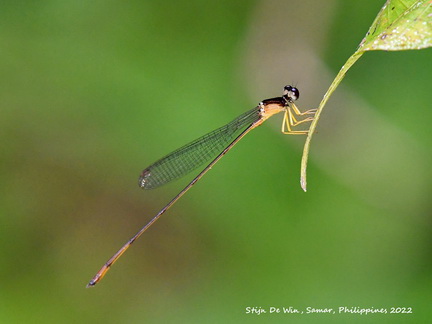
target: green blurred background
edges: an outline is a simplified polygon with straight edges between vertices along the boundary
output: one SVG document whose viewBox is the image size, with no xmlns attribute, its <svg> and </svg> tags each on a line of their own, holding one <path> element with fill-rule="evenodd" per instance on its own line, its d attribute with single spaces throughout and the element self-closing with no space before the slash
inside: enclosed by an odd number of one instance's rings
<svg viewBox="0 0 432 324">
<path fill-rule="evenodd" d="M 144 192 L 136 186 L 140 170 L 172 150 L 228 122 L 263 99 L 280 95 L 284 84 L 296 84 L 302 93 L 297 105 L 304 110 L 316 107 L 340 67 L 355 49 L 385 1 L 245 1 L 56 1 L 47 1 L 3 1 L 0 5 L 0 92 L 1 189 L 0 202 L 0 323 L 223 323 L 262 322 L 325 323 L 329 322 L 426 323 L 432 314 L 431 210 L 432 112 L 431 108 L 432 50 L 367 53 L 350 71 L 328 104 L 313 141 L 308 172 L 308 192 L 304 194 L 299 185 L 300 158 L 305 137 L 285 136 L 280 133 L 281 116 L 277 116 L 249 134 L 127 252 L 99 285 L 89 290 L 84 286 L 105 261 L 184 186 L 193 175 L 157 190 Z M 245 315 L 245 307 L 412 307 L 413 315 Z"/>
</svg>

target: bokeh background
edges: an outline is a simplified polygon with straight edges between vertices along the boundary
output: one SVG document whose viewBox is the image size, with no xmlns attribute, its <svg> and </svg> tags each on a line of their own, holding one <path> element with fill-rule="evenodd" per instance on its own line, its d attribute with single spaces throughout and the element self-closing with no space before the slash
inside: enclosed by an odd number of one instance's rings
<svg viewBox="0 0 432 324">
<path fill-rule="evenodd" d="M 136 184 L 140 170 L 172 150 L 228 122 L 263 99 L 280 95 L 284 84 L 295 84 L 302 92 L 297 105 L 304 110 L 316 107 L 340 67 L 356 48 L 385 1 L 330 0 L 326 1 L 173 1 L 3 1 L 0 5 L 0 139 L 2 151 L 0 161 L 0 323 L 156 323 L 329 322 L 426 323 L 431 316 L 432 260 L 431 256 L 432 112 L 432 50 L 367 53 L 350 71 L 327 105 L 312 144 L 308 173 L 308 192 L 304 194 L 299 185 L 300 160 L 305 137 L 280 134 L 281 116 L 276 116 L 249 134 L 123 256 L 101 283 L 92 289 L 84 289 L 88 281 L 107 259 L 182 188 L 193 175 L 156 190 L 143 192 Z M 413 307 L 413 315 L 246 315 L 246 307 L 284 307 Z"/>
</svg>

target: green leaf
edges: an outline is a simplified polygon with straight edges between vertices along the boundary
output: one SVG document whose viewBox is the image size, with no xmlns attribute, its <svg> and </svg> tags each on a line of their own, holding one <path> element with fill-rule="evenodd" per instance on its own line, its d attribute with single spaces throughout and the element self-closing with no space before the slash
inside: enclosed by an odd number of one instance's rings
<svg viewBox="0 0 432 324">
<path fill-rule="evenodd" d="M 301 165 L 301 186 L 305 192 L 307 187 L 306 176 L 307 164 L 311 140 L 316 128 L 324 106 L 351 67 L 366 51 L 379 50 L 394 51 L 398 50 L 421 49 L 432 46 L 432 0 L 388 0 L 378 14 L 358 48 L 356 52 L 351 56 L 340 70 L 322 99 L 310 127 L 307 139 L 306 138 Z"/>
<path fill-rule="evenodd" d="M 383 50 L 399 50 L 420 49 L 432 46 L 432 1 L 428 0 L 414 1 L 416 0 L 394 0 L 387 2 L 381 10 L 359 47 L 358 51 Z"/>
</svg>

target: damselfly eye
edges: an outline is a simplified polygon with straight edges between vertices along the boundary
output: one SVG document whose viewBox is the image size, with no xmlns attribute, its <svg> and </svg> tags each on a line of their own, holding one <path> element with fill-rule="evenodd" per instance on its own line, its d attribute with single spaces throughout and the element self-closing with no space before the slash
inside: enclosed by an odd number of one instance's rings
<svg viewBox="0 0 432 324">
<path fill-rule="evenodd" d="M 292 101 L 296 101 L 299 97 L 299 91 L 297 88 L 290 85 L 288 85 L 284 87 L 284 96 L 286 96 L 288 100 Z"/>
</svg>

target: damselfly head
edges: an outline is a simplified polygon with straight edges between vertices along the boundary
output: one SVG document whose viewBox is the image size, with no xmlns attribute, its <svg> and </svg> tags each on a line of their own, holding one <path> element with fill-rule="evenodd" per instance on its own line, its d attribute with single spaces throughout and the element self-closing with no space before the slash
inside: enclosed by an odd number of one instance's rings
<svg viewBox="0 0 432 324">
<path fill-rule="evenodd" d="M 296 101 L 299 97 L 299 91 L 297 88 L 290 85 L 288 85 L 284 87 L 284 91 L 283 96 L 287 101 L 291 102 Z"/>
</svg>

